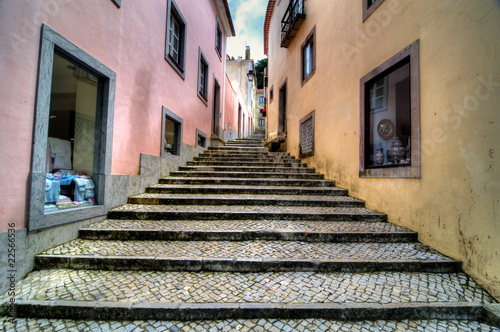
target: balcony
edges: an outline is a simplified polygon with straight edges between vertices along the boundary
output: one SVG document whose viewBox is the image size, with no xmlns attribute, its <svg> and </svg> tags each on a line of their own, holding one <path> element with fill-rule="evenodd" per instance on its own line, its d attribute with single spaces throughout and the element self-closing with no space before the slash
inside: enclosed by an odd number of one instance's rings
<svg viewBox="0 0 500 332">
<path fill-rule="evenodd" d="M 291 0 L 289 5 L 281 21 L 281 47 L 287 48 L 290 44 L 297 32 L 302 23 L 305 18 L 304 3 L 305 0 Z"/>
</svg>

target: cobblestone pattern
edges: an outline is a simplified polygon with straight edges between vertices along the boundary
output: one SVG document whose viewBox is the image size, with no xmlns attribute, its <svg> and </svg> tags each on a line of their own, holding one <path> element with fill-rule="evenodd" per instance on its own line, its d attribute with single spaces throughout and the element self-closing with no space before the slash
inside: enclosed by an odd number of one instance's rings
<svg viewBox="0 0 500 332">
<path fill-rule="evenodd" d="M 273 200 L 294 201 L 296 200 L 305 201 L 340 202 L 362 202 L 361 200 L 348 196 L 329 196 L 307 195 L 267 195 L 264 197 L 259 197 L 255 195 L 243 194 L 212 195 L 208 194 L 158 194 L 145 193 L 137 195 L 130 196 L 136 198 L 169 198 L 173 199 L 184 198 L 196 198 L 225 200 L 228 199 L 254 199 Z"/>
<path fill-rule="evenodd" d="M 110 256 L 177 257 L 198 257 L 205 258 L 209 257 L 226 258 L 279 259 L 300 259 L 304 260 L 321 259 L 347 260 L 351 261 L 362 260 L 452 260 L 432 249 L 420 243 L 314 243 L 291 241 L 146 241 L 129 241 L 89 240 L 77 239 L 45 251 L 40 255 L 77 255 Z"/>
<path fill-rule="evenodd" d="M 334 221 L 298 221 L 276 220 L 211 220 L 207 221 L 199 220 L 119 220 L 107 219 L 87 226 L 86 229 L 125 229 L 176 230 L 223 231 L 297 231 L 320 232 L 362 232 L 366 233 L 379 232 L 411 232 L 410 230 L 387 222 L 366 222 L 358 221 L 354 222 Z"/>
<path fill-rule="evenodd" d="M 211 212 L 234 213 L 242 212 L 263 213 L 286 213 L 309 214 L 356 214 L 371 215 L 375 214 L 380 216 L 384 215 L 367 208 L 359 207 L 348 208 L 344 207 L 319 207 L 297 206 L 250 206 L 240 205 L 236 206 L 232 205 L 198 205 L 194 206 L 186 205 L 155 205 L 133 204 L 126 204 L 110 210 L 111 211 L 124 211 L 147 212 Z"/>
<path fill-rule="evenodd" d="M 391 332 L 395 331 L 422 332 L 446 332 L 453 331 L 470 332 L 474 331 L 491 332 L 499 332 L 500 329 L 475 321 L 461 321 L 457 320 L 443 321 L 436 320 L 392 321 L 346 322 L 317 319 L 289 320 L 264 319 L 254 320 L 195 321 L 191 322 L 169 321 L 97 321 L 42 319 L 17 319 L 16 326 L 0 318 L 0 331 L 17 332 L 39 331 L 54 332 L 58 331 L 79 332 L 84 331 L 105 332 L 109 331 L 120 332 L 182 332 L 202 331 L 215 332 L 223 331 L 260 332 L 268 331 L 273 332 L 289 332 L 293 331 L 304 332 L 324 332 L 329 331 L 352 332 Z"/>
<path fill-rule="evenodd" d="M 397 303 L 420 302 L 424 303 L 441 302 L 467 302 L 490 303 L 495 301 L 468 276 L 462 273 L 399 273 L 389 272 L 367 273 L 333 273 L 327 274 L 306 272 L 257 273 L 205 272 L 169 272 L 91 271 L 58 269 L 34 271 L 16 285 L 17 300 L 40 300 L 44 301 L 61 300 L 131 302 L 153 302 L 176 303 L 182 302 L 199 303 L 245 303 Z"/>
<path fill-rule="evenodd" d="M 181 189 L 222 189 L 228 192 L 235 193 L 242 190 L 251 190 L 260 194 L 266 194 L 266 191 L 270 191 L 270 190 L 284 193 L 291 190 L 298 191 L 302 192 L 302 194 L 309 192 L 318 192 L 319 189 L 321 193 L 332 192 L 342 192 L 345 197 L 347 190 L 336 187 L 325 187 L 319 188 L 309 187 L 275 186 L 255 186 L 233 185 L 229 184 L 225 185 L 207 184 L 203 184 L 191 185 L 187 184 L 183 185 L 175 184 L 157 184 L 155 185 L 149 187 L 151 188 L 172 190 Z"/>
</svg>

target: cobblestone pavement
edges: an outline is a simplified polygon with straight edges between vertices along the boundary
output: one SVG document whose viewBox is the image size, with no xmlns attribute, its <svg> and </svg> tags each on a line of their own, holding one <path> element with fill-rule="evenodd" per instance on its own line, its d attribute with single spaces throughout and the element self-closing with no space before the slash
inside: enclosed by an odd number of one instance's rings
<svg viewBox="0 0 500 332">
<path fill-rule="evenodd" d="M 474 321 L 463 321 L 457 320 L 441 321 L 437 320 L 389 321 L 346 322 L 317 319 L 291 320 L 262 319 L 256 320 L 237 320 L 203 321 L 184 322 L 176 321 L 94 321 L 72 320 L 40 319 L 17 319 L 15 327 L 0 317 L 0 330 L 9 332 L 42 331 L 50 332 L 63 331 L 76 332 L 85 331 L 102 332 L 106 331 L 123 332 L 138 332 L 142 331 L 149 332 L 181 332 L 201 331 L 216 332 L 221 331 L 262 332 L 266 331 L 275 332 L 290 332 L 294 331 L 305 332 L 323 332 L 330 331 L 353 332 L 392 332 L 396 331 L 409 332 L 448 332 L 452 331 L 469 332 L 475 331 L 488 332 L 499 332 L 500 328 L 496 328 Z"/>
<path fill-rule="evenodd" d="M 420 243 L 313 243 L 289 241 L 142 241 L 84 240 L 80 238 L 45 251 L 40 255 L 81 255 L 104 256 L 131 256 L 154 257 L 205 257 L 232 258 L 283 259 L 304 259 L 371 260 L 452 260 L 432 249 Z"/>
<path fill-rule="evenodd" d="M 192 198 L 215 199 L 220 200 L 243 199 L 255 199 L 259 198 L 263 200 L 297 201 L 295 200 L 306 201 L 338 202 L 340 201 L 359 202 L 363 201 L 347 196 L 329 196 L 307 195 L 266 195 L 263 197 L 259 197 L 255 195 L 243 194 L 217 195 L 201 194 L 159 194 L 145 193 L 143 194 L 135 195 L 134 198 L 169 198 L 173 199 L 182 198 Z"/>
<path fill-rule="evenodd" d="M 334 207 L 318 207 L 296 206 L 244 206 L 222 205 L 215 206 L 211 205 L 198 205 L 194 206 L 186 205 L 155 205 L 133 204 L 126 204 L 110 210 L 111 211 L 123 211 L 146 212 L 212 212 L 235 213 L 241 212 L 264 213 L 274 213 L 317 214 L 354 214 L 373 215 L 373 214 L 382 216 L 384 215 L 367 208 L 355 207 L 356 208 Z"/>
<path fill-rule="evenodd" d="M 444 302 L 467 302 L 490 303 L 495 301 L 468 276 L 462 273 L 406 273 L 402 272 L 354 273 L 328 273 L 298 272 L 264 273 L 204 272 L 107 271 L 54 269 L 50 270 L 33 271 L 16 286 L 17 300 L 40 300 L 44 301 L 63 300 L 128 302 L 199 303 L 328 303 L 398 303 L 419 302 L 423 303 Z"/>
<path fill-rule="evenodd" d="M 407 229 L 387 222 L 373 222 L 315 221 L 298 221 L 276 220 L 210 220 L 206 221 L 202 220 L 119 220 L 108 219 L 89 225 L 85 229 L 138 229 L 165 230 L 186 230 L 217 231 L 248 231 L 252 230 L 287 231 L 330 232 L 412 232 Z"/>
</svg>

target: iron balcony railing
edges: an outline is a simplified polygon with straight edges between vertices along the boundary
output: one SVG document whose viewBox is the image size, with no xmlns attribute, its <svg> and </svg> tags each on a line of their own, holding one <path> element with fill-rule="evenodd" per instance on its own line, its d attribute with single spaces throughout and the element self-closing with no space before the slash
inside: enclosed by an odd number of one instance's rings
<svg viewBox="0 0 500 332">
<path fill-rule="evenodd" d="M 305 0 L 290 0 L 289 5 L 281 21 L 281 47 L 287 48 L 293 39 L 299 28 L 305 18 L 304 4 Z"/>
</svg>

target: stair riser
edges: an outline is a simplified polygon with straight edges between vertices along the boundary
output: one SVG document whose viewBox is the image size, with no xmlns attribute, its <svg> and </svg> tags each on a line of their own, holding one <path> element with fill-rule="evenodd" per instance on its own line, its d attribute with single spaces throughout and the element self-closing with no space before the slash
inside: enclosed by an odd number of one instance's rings
<svg viewBox="0 0 500 332">
<path fill-rule="evenodd" d="M 159 184 L 166 184 L 179 185 L 183 184 L 190 185 L 234 185 L 257 186 L 288 186 L 311 187 L 334 187 L 335 183 L 332 181 L 310 180 L 299 180 L 293 179 L 288 181 L 286 180 L 276 180 L 276 181 L 248 179 L 213 179 L 207 178 L 205 179 L 201 178 L 179 179 L 163 178 L 159 180 Z"/>
<path fill-rule="evenodd" d="M 196 167 L 192 166 L 181 166 L 178 171 L 189 172 L 198 172 L 196 171 L 205 172 L 233 172 L 272 173 L 296 173 L 303 174 L 301 173 L 309 174 L 314 173 L 314 169 L 302 167 L 303 168 L 299 168 L 267 167 L 230 167 L 200 166 Z"/>
<path fill-rule="evenodd" d="M 342 243 L 360 243 L 364 242 L 373 243 L 397 243 L 416 242 L 418 237 L 416 233 L 326 233 L 304 232 L 294 232 L 238 231 L 171 231 L 149 230 L 117 230 L 81 229 L 79 232 L 79 238 L 90 240 L 111 240 L 134 241 L 142 240 L 173 241 L 250 241 L 254 240 L 279 241 L 327 242 Z"/>
<path fill-rule="evenodd" d="M 266 161 L 260 162 L 256 161 L 248 162 L 242 162 L 227 160 L 221 161 L 223 160 L 213 159 L 215 160 L 192 161 L 188 161 L 187 164 L 189 166 L 221 166 L 225 167 L 236 166 L 240 166 L 263 167 L 281 167 L 302 168 L 306 168 L 307 166 L 298 162 L 284 162 Z"/>
<path fill-rule="evenodd" d="M 304 174 L 299 173 L 289 174 L 277 172 L 271 173 L 263 173 L 251 172 L 247 173 L 239 172 L 230 173 L 226 172 L 189 172 L 178 171 L 174 172 L 170 172 L 170 176 L 188 177 L 199 178 L 211 178 L 215 177 L 228 178 L 262 178 L 266 177 L 271 178 L 296 179 L 314 179 L 321 180 L 325 178 L 322 174 L 318 174 L 310 173 L 312 174 L 302 173 Z"/>
<path fill-rule="evenodd" d="M 130 321 L 139 320 L 170 320 L 179 321 L 208 320 L 243 319 L 305 319 L 311 318 L 347 321 L 372 320 L 466 320 L 476 321 L 483 319 L 486 314 L 482 305 L 465 303 L 443 303 L 373 304 L 369 303 L 365 304 L 348 303 L 344 304 L 328 303 L 306 304 L 258 303 L 209 303 L 205 304 L 193 303 L 152 303 L 126 302 L 116 303 L 92 301 L 54 301 L 16 301 L 15 306 L 17 317 L 56 319 L 124 320 Z"/>
<path fill-rule="evenodd" d="M 35 256 L 35 268 L 40 270 L 45 269 L 105 270 L 122 271 L 170 271 L 199 272 L 203 271 L 210 272 L 243 272 L 247 273 L 268 272 L 285 272 L 348 273 L 385 272 L 456 273 L 461 271 L 459 263 L 447 261 L 434 261 L 430 262 L 422 261 L 325 261 L 303 260 L 284 260 L 274 259 L 264 260 L 221 258 L 161 258 L 137 256 L 133 257 L 116 257 L 112 256 L 100 257 L 72 256 Z"/>
<path fill-rule="evenodd" d="M 234 154 L 227 154 L 216 153 L 212 154 L 201 154 L 193 159 L 194 160 L 216 159 L 219 160 L 221 159 L 226 160 L 237 160 L 244 161 L 256 159 L 260 161 L 288 162 L 300 162 L 300 160 L 285 156 L 283 157 L 279 157 L 271 156 L 263 154 L 242 154 L 237 156 Z"/>
<path fill-rule="evenodd" d="M 291 188 L 287 189 L 273 189 L 251 188 L 191 188 L 187 187 L 181 188 L 172 188 L 148 187 L 146 190 L 147 193 L 162 194 L 167 194 L 171 193 L 176 194 L 244 194 L 267 195 L 316 195 L 339 196 L 346 196 L 348 191 L 341 189 L 316 189 L 312 188 L 307 190 Z"/>
<path fill-rule="evenodd" d="M 130 197 L 127 202 L 131 204 L 156 205 L 236 205 L 259 206 L 293 206 L 316 207 L 364 207 L 364 203 L 360 201 L 327 201 L 297 200 L 257 199 L 233 199 L 235 198 L 228 199 L 224 198 L 220 199 L 206 198 L 148 198 Z"/>
<path fill-rule="evenodd" d="M 193 165 L 193 163 L 213 162 L 217 163 L 221 166 L 227 166 L 242 163 L 246 165 L 264 166 L 285 167 L 291 167 L 288 165 L 292 165 L 295 167 L 302 167 L 306 168 L 307 166 L 303 164 L 298 160 L 282 160 L 263 158 L 249 158 L 245 159 L 241 158 L 229 158 L 222 157 L 218 158 L 196 158 L 192 161 L 188 162 L 187 165 Z"/>
<path fill-rule="evenodd" d="M 383 215 L 353 214 L 323 214 L 319 213 L 317 214 L 305 213 L 301 214 L 295 213 L 258 213 L 250 212 L 232 213 L 212 211 L 208 212 L 148 212 L 126 211 L 113 210 L 108 212 L 108 219 L 114 219 L 125 220 L 129 219 L 140 220 L 298 220 L 303 221 L 307 220 L 316 221 L 356 221 L 379 222 L 387 221 L 387 217 Z"/>
</svg>

